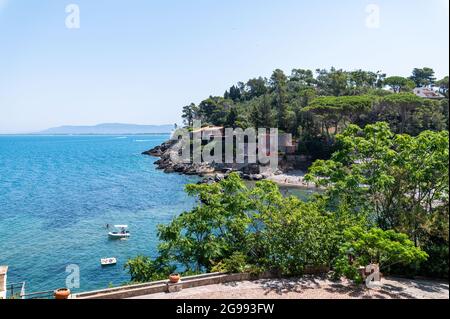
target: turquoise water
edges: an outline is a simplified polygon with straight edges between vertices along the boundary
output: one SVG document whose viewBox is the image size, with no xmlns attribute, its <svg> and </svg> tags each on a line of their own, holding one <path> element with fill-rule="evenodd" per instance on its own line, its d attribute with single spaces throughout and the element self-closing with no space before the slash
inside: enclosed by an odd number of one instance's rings
<svg viewBox="0 0 450 319">
<path fill-rule="evenodd" d="M 128 282 L 130 278 L 123 267 L 127 260 L 138 255 L 154 256 L 158 242 L 156 228 L 158 224 L 171 222 L 172 218 L 193 206 L 195 200 L 184 194 L 184 185 L 197 182 L 200 178 L 173 174 L 166 174 L 155 169 L 156 158 L 141 155 L 142 151 L 150 149 L 168 139 L 167 135 L 139 136 L 0 136 L 0 265 L 9 265 L 8 283 L 26 281 L 27 292 L 46 291 L 66 286 L 66 266 L 78 265 L 80 272 L 80 288 L 74 292 L 106 288 L 111 284 L 115 286 Z M 109 240 L 105 224 L 129 224 L 132 237 L 125 241 Z M 307 199 L 311 192 L 297 189 L 283 189 L 284 193 Z M 115 266 L 101 268 L 100 258 L 116 257 L 119 263 Z"/>
<path fill-rule="evenodd" d="M 167 223 L 175 216 L 192 206 L 195 201 L 184 194 L 184 184 L 196 182 L 199 178 L 165 173 L 156 170 L 153 164 L 155 158 L 141 155 L 141 152 L 163 142 L 168 136 L 0 136 L 0 265 L 9 265 L 8 283 L 26 281 L 27 292 L 50 290 L 66 285 L 66 265 L 75 264 L 80 267 L 80 291 L 92 290 L 125 283 L 130 278 L 122 268 L 127 259 L 142 254 L 153 256 L 157 244 L 156 226 L 161 223 Z M 108 224 L 129 224 L 132 237 L 126 241 L 110 241 L 104 225 Z M 119 265 L 106 268 L 100 267 L 100 258 L 115 256 Z"/>
</svg>

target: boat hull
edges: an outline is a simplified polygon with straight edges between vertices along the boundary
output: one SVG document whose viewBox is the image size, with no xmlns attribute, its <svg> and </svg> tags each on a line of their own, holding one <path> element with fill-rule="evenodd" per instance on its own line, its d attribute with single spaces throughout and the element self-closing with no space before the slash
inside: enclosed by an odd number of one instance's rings
<svg viewBox="0 0 450 319">
<path fill-rule="evenodd" d="M 112 266 L 117 264 L 117 262 L 116 258 L 103 258 L 105 259 L 101 259 L 101 265 L 104 266 Z"/>
<path fill-rule="evenodd" d="M 111 232 L 108 234 L 109 238 L 114 239 L 121 239 L 130 237 L 130 234 L 128 233 L 113 233 Z"/>
</svg>

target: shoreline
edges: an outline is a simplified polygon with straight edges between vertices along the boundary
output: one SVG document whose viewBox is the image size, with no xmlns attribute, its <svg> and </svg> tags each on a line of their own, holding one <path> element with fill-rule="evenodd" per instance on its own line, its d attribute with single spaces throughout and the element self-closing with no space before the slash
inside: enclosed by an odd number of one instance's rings
<svg viewBox="0 0 450 319">
<path fill-rule="evenodd" d="M 275 183 L 280 186 L 287 187 L 304 189 L 309 190 L 314 190 L 316 191 L 323 190 L 323 188 L 318 187 L 313 183 L 309 183 L 304 180 L 305 172 L 301 170 L 293 170 L 288 172 L 277 175 L 271 175 L 266 179 Z"/>
<path fill-rule="evenodd" d="M 257 164 L 249 164 L 241 169 L 237 170 L 230 168 L 213 164 L 204 163 L 200 164 L 178 163 L 171 162 L 171 153 L 174 152 L 173 148 L 179 143 L 169 140 L 149 150 L 142 152 L 142 154 L 159 159 L 154 162 L 158 169 L 163 170 L 166 174 L 174 173 L 178 173 L 182 175 L 195 175 L 204 179 L 198 183 L 208 183 L 217 182 L 226 178 L 229 173 L 234 172 L 238 172 L 244 180 L 254 181 L 267 180 L 271 181 L 282 187 L 296 188 L 301 189 L 317 191 L 324 190 L 320 187 L 318 187 L 313 183 L 307 182 L 303 179 L 306 173 L 304 170 L 293 169 L 289 169 L 284 172 L 280 169 L 276 172 L 268 171 L 261 173 L 261 166 Z"/>
</svg>

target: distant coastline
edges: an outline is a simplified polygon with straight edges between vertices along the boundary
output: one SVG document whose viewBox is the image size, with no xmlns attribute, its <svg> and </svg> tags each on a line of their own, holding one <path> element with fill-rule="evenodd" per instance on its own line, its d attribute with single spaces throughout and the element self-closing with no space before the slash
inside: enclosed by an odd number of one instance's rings
<svg viewBox="0 0 450 319">
<path fill-rule="evenodd" d="M 80 133 L 76 134 L 68 133 L 63 134 L 63 133 L 58 134 L 40 133 L 0 133 L 0 136 L 42 136 L 40 137 L 47 136 L 120 136 L 118 135 L 127 136 L 151 136 L 166 135 L 170 135 L 171 133 L 172 132 L 150 133 L 131 133 L 124 132 L 120 133 L 103 133 L 105 134 L 97 133 L 84 133 L 86 134 Z"/>
<path fill-rule="evenodd" d="M 41 131 L 28 133 L 24 135 L 128 135 L 136 135 L 159 134 L 169 134 L 174 130 L 174 125 L 142 125 L 134 124 L 112 123 L 105 123 L 92 126 L 63 126 L 51 128 Z"/>
</svg>

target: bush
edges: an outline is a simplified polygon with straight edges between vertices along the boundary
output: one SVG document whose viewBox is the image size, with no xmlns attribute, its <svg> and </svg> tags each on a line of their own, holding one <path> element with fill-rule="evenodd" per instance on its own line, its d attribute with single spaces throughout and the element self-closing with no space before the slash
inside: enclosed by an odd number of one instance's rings
<svg viewBox="0 0 450 319">
<path fill-rule="evenodd" d="M 359 283 L 362 279 L 357 269 L 361 266 L 365 267 L 370 264 L 379 264 L 380 270 L 385 269 L 390 266 L 398 264 L 402 264 L 406 265 L 425 261 L 429 256 L 419 248 L 415 247 L 413 242 L 409 240 L 407 235 L 394 232 L 393 230 L 384 231 L 378 228 L 373 228 L 366 230 L 360 227 L 352 227 L 344 232 L 345 240 L 339 251 L 339 257 L 336 261 L 335 266 L 336 275 L 342 275 Z"/>
</svg>

